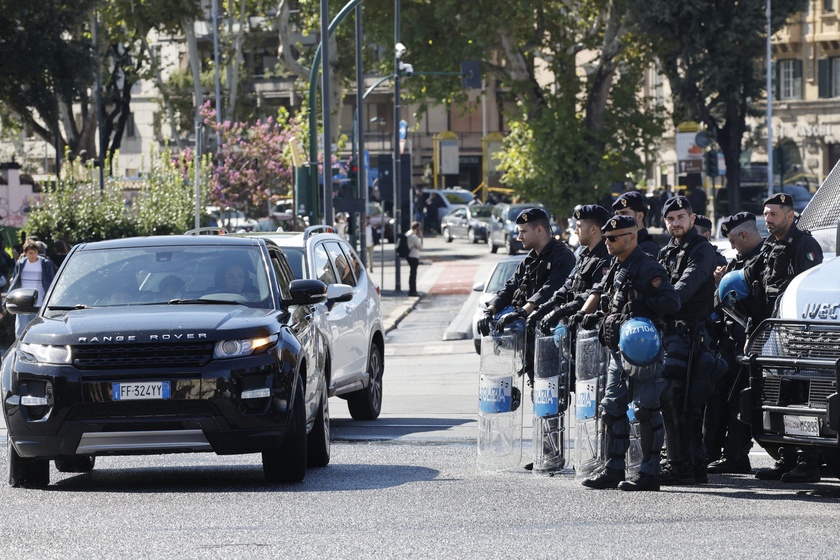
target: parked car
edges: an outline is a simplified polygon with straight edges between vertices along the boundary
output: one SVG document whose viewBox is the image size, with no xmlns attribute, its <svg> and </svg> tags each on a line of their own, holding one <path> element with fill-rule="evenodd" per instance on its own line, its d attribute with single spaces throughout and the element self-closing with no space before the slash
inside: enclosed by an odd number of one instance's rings
<svg viewBox="0 0 840 560">
<path fill-rule="evenodd" d="M 440 224 L 444 216 L 450 213 L 457 207 L 466 206 L 476 198 L 471 191 L 459 188 L 452 189 L 424 189 L 424 192 L 427 196 L 427 200 L 434 195 L 438 198 L 439 202 L 437 206 L 438 212 L 437 216 L 433 216 L 431 219 L 436 228 L 438 223 Z M 427 209 L 431 205 L 427 205 Z"/>
<path fill-rule="evenodd" d="M 344 238 L 336 234 L 327 226 L 312 226 L 302 233 L 247 234 L 247 237 L 257 237 L 265 241 L 267 245 L 281 249 L 287 258 L 296 279 L 320 279 L 327 287 L 329 297 L 334 289 L 349 290 L 348 298 L 321 305 L 315 314 L 323 321 L 323 329 L 327 334 L 324 373 L 328 382 L 330 396 L 338 396 L 347 400 L 350 415 L 357 420 L 372 420 L 379 416 L 382 403 L 382 386 L 384 367 L 384 337 L 379 290 L 362 264 L 360 258 Z"/>
<path fill-rule="evenodd" d="M 37 290 L 24 288 L 9 292 L 5 305 L 11 313 L 38 313 L 4 357 L 0 379 L 8 437 L 8 481 L 13 486 L 42 487 L 49 484 L 51 460 L 60 472 L 87 472 L 94 467 L 96 456 L 201 452 L 224 454 L 261 453 L 265 478 L 272 482 L 295 482 L 304 479 L 307 466 L 325 466 L 330 460 L 328 393 L 320 341 L 309 309 L 316 305 L 332 305 L 350 296 L 350 290 L 330 290 L 318 280 L 296 280 L 282 251 L 258 238 L 243 239 L 227 235 L 183 235 L 123 239 L 75 245 L 37 309 Z"/>
<path fill-rule="evenodd" d="M 487 224 L 491 217 L 492 207 L 488 206 L 474 205 L 472 206 L 466 206 L 457 208 L 445 216 L 441 223 L 441 232 L 447 242 L 451 242 L 455 238 L 463 238 L 467 239 L 472 243 L 476 243 L 480 241 L 487 242 Z"/>
<path fill-rule="evenodd" d="M 473 287 L 473 291 L 482 292 L 479 298 L 476 311 L 473 320 L 473 338 L 476 352 L 480 354 L 481 346 L 481 336 L 478 330 L 478 323 L 483 317 L 483 312 L 486 307 L 486 303 L 490 301 L 494 296 L 496 292 L 502 289 L 507 281 L 513 276 L 516 268 L 526 256 L 522 254 L 503 258 L 497 263 L 484 283 L 476 283 Z"/>
<path fill-rule="evenodd" d="M 229 232 L 254 231 L 258 226 L 258 222 L 253 219 L 247 218 L 244 213 L 231 207 L 223 209 L 217 206 L 207 206 L 206 210 L 215 221 L 217 226 L 226 228 Z"/>
<path fill-rule="evenodd" d="M 492 212 L 490 221 L 488 222 L 489 230 L 489 238 L 488 243 L 491 253 L 496 253 L 500 247 L 504 247 L 508 255 L 513 255 L 522 249 L 522 245 L 518 238 L 518 231 L 516 227 L 515 220 L 524 209 L 537 207 L 544 208 L 543 204 L 537 203 L 523 203 L 517 204 L 501 203 L 494 206 Z"/>
<path fill-rule="evenodd" d="M 373 230 L 374 244 L 379 244 L 379 242 L 384 222 L 384 237 L 387 242 L 394 243 L 394 218 L 384 212 L 380 204 L 376 202 L 370 202 L 368 205 L 368 212 Z"/>
</svg>

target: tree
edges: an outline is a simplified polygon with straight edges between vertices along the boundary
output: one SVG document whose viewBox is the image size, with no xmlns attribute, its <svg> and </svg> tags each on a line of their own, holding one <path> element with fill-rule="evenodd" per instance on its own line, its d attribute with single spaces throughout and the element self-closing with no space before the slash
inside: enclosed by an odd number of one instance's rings
<svg viewBox="0 0 840 560">
<path fill-rule="evenodd" d="M 641 157 L 662 133 L 663 115 L 638 94 L 644 69 L 649 61 L 649 50 L 630 33 L 624 0 L 501 0 L 476 0 L 469 3 L 439 0 L 430 2 L 402 2 L 402 42 L 409 48 L 405 58 L 415 67 L 415 76 L 404 81 L 405 96 L 419 103 L 422 112 L 428 103 L 457 104 L 466 108 L 467 92 L 461 89 L 460 77 L 423 76 L 422 71 L 459 71 L 461 60 L 479 60 L 489 87 L 508 92 L 516 102 L 516 110 L 504 116 L 512 129 L 500 158 L 505 172 L 502 180 L 526 197 L 541 200 L 555 213 L 569 213 L 576 202 L 601 200 L 609 183 L 634 179 L 644 167 Z M 365 39 L 383 45 L 393 45 L 393 13 L 390 0 L 365 1 Z M 383 73 L 394 71 L 390 47 L 378 66 Z"/>
<path fill-rule="evenodd" d="M 726 164 L 729 208 L 740 209 L 740 160 L 743 138 L 747 131 L 746 118 L 760 114 L 753 103 L 766 94 L 764 66 L 766 43 L 765 0 L 754 0 L 735 2 L 727 0 L 695 0 L 691 2 L 674 2 L 670 0 L 628 0 L 633 14 L 633 21 L 647 38 L 672 89 L 675 104 L 674 121 L 699 120 L 712 132 L 723 153 Z M 780 29 L 791 15 L 806 8 L 805 0 L 773 0 L 771 26 L 774 32 Z"/>
</svg>

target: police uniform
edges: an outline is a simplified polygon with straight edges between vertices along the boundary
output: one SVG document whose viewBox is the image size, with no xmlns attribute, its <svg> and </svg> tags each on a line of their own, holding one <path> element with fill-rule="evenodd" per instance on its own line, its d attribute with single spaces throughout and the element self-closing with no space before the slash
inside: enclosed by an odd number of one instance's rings
<svg viewBox="0 0 840 560">
<path fill-rule="evenodd" d="M 695 220 L 695 226 L 699 226 L 704 228 L 708 230 L 713 234 L 715 230 L 711 221 L 707 216 L 703 215 L 696 215 Z M 726 266 L 728 262 L 725 256 L 716 248 L 715 250 L 716 266 Z"/>
<path fill-rule="evenodd" d="M 793 223 L 783 239 L 777 239 L 772 235 L 765 240 L 762 247 L 763 263 L 757 259 L 744 268 L 745 280 L 752 287 L 750 297 L 755 297 L 761 302 L 761 320 L 776 315 L 778 299 L 796 275 L 821 263 L 823 259 L 822 248 L 809 232 L 801 230 Z M 819 452 L 811 448 L 796 448 L 789 446 L 783 446 L 779 448 L 780 458 L 773 468 L 756 471 L 756 477 L 760 479 L 781 480 L 785 482 L 811 482 L 819 480 Z M 778 193 L 765 200 L 764 205 L 779 205 L 793 210 L 793 199 L 788 193 Z"/>
<path fill-rule="evenodd" d="M 649 208 L 646 203 L 644 195 L 638 191 L 628 191 L 620 195 L 612 205 L 613 212 L 629 208 L 635 211 L 642 212 L 647 215 Z M 644 227 L 640 227 L 637 232 L 637 242 L 644 252 L 657 259 L 661 247 Z"/>
<path fill-rule="evenodd" d="M 660 325 L 664 315 L 678 311 L 679 299 L 663 267 L 652 257 L 637 246 L 623 262 L 615 258 L 605 280 L 594 289 L 601 294 L 601 312 L 605 315 L 602 330 L 603 342 L 610 348 L 611 354 L 604 396 L 600 404 L 602 421 L 605 426 L 607 462 L 605 470 L 584 481 L 583 485 L 595 488 L 607 488 L 616 487 L 627 490 L 658 490 L 656 478 L 659 471 L 660 455 L 664 439 L 662 416 L 660 410 L 660 397 L 663 387 L 661 361 L 657 361 L 651 375 L 643 379 L 631 379 L 623 366 L 616 335 L 621 323 L 632 317 L 645 317 Z M 645 487 L 640 481 L 618 482 L 624 478 L 625 458 L 629 445 L 630 423 L 627 414 L 630 392 L 632 386 L 632 398 L 635 405 L 635 416 L 639 426 L 643 457 L 640 470 L 654 486 Z M 634 218 L 627 216 L 614 216 L 601 230 L 608 234 L 612 231 L 636 227 Z"/>
<path fill-rule="evenodd" d="M 547 301 L 565 282 L 575 265 L 575 257 L 568 247 L 552 237 L 539 253 L 532 249 L 517 267 L 513 275 L 488 303 L 498 311 L 510 306 L 520 309 L 529 302 L 538 307 Z M 540 219 L 549 220 L 547 213 L 539 208 L 531 208 L 520 213 L 516 220 L 517 225 Z M 526 371 L 533 382 L 533 329 L 529 329 L 526 339 Z"/>
<path fill-rule="evenodd" d="M 712 313 L 714 288 L 715 251 L 707 239 L 691 226 L 681 240 L 672 237 L 667 246 L 660 251 L 659 260 L 667 271 L 681 302 L 679 313 L 666 315 L 667 324 L 664 342 L 665 350 L 665 363 L 664 374 L 666 385 L 662 397 L 662 406 L 666 432 L 668 463 L 662 474 L 662 484 L 686 484 L 706 481 L 706 458 L 702 443 L 702 408 L 709 395 L 694 394 L 692 389 L 704 386 L 706 379 L 699 378 L 713 373 L 696 367 L 702 344 L 709 343 L 705 323 Z M 666 219 L 670 212 L 685 210 L 691 215 L 692 210 L 688 199 L 682 195 L 667 200 L 662 214 Z"/>
<path fill-rule="evenodd" d="M 732 311 L 737 318 L 727 314 L 723 309 L 715 292 L 715 312 L 713 316 L 718 345 L 718 353 L 730 364 L 726 376 L 720 380 L 707 404 L 703 421 L 704 442 L 710 461 L 708 473 L 731 473 L 746 474 L 752 471 L 748 455 L 752 442 L 749 425 L 738 420 L 738 395 L 748 384 L 749 380 L 743 367 L 736 360 L 736 356 L 742 352 L 747 336 L 745 321 L 753 314 L 755 306 L 749 299 L 734 302 Z M 744 255 L 739 254 L 727 265 L 724 274 L 754 265 L 756 259 L 763 260 L 762 243 L 760 242 Z M 747 222 L 755 222 L 756 216 L 747 212 L 741 212 L 723 219 L 720 231 L 725 235 Z"/>
<path fill-rule="evenodd" d="M 609 269 L 612 257 L 608 253 L 605 242 L 601 240 L 592 250 L 585 246 L 578 255 L 574 270 L 562 287 L 553 294 L 548 300 L 529 316 L 529 322 L 535 322 L 544 317 L 546 327 L 553 328 L 559 321 L 561 317 L 567 317 L 574 314 L 582 308 L 593 286 L 600 283 Z M 574 216 L 576 220 L 594 220 L 604 224 L 610 217 L 609 213 L 602 205 L 582 205 L 575 211 Z"/>
</svg>

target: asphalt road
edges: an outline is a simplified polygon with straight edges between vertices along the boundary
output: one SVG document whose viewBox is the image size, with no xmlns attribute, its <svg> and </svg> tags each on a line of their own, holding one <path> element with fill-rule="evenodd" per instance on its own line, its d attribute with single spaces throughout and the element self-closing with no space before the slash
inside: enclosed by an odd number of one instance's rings
<svg viewBox="0 0 840 560">
<path fill-rule="evenodd" d="M 476 420 L 478 361 L 471 340 L 440 340 L 468 304 L 466 293 L 436 293 L 451 273 L 463 280 L 465 269 L 444 271 L 436 264 L 465 261 L 475 265 L 472 278 L 481 280 L 494 259 L 484 248 L 458 244 L 453 250 L 463 254 L 459 259 L 432 261 L 422 268 L 421 289 L 428 295 L 412 302 L 387 337 L 383 412 L 376 422 L 353 422 L 340 399 L 331 399 L 334 441 L 331 465 L 309 472 L 303 484 L 272 486 L 263 480 L 259 455 L 217 457 L 211 454 L 99 458 L 94 472 L 83 474 L 52 473 L 53 484 L 45 490 L 12 489 L 0 483 L 4 553 L 9 558 L 314 558 L 614 558 L 835 558 L 838 544 L 835 527 L 840 491 L 837 480 L 798 486 L 761 482 L 749 475 L 712 475 L 707 485 L 665 488 L 660 493 L 636 494 L 586 489 L 570 474 L 542 478 L 520 468 L 490 473 L 476 468 Z M 525 415 L 523 463 L 530 459 L 529 414 Z M 767 454 L 754 450 L 753 468 L 772 464 Z"/>
</svg>

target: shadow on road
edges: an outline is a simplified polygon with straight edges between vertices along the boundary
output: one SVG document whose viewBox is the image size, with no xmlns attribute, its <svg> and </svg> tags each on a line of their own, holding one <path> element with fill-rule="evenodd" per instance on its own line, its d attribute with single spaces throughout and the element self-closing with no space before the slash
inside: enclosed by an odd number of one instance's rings
<svg viewBox="0 0 840 560">
<path fill-rule="evenodd" d="M 460 430 L 457 434 L 453 432 L 459 427 L 469 423 L 475 423 L 475 418 L 450 418 L 380 417 L 377 421 L 363 422 L 346 419 L 331 419 L 331 432 L 333 441 L 386 441 L 399 439 L 418 434 L 429 434 L 428 441 L 452 442 L 465 440 L 464 431 Z M 474 433 L 469 430 L 470 439 L 474 440 Z"/>
</svg>

